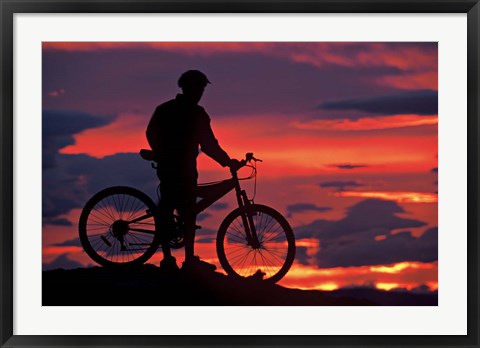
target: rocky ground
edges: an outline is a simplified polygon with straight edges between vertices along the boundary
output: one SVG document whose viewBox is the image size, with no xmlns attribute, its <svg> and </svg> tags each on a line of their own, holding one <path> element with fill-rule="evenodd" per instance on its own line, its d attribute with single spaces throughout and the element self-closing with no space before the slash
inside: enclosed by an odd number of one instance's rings
<svg viewBox="0 0 480 348">
<path fill-rule="evenodd" d="M 109 269 L 100 267 L 82 268 L 68 270 L 58 269 L 43 272 L 42 287 L 42 306 L 179 306 L 186 305 L 219 306 L 223 305 L 236 306 L 305 306 L 347 306 L 370 305 L 437 305 L 437 293 L 417 294 L 406 292 L 390 292 L 367 288 L 343 289 L 329 292 L 325 291 L 291 289 L 256 279 L 235 279 L 217 272 L 187 273 L 180 271 L 173 273 L 166 273 L 156 266 L 147 264 L 139 267 L 128 269 Z"/>
</svg>

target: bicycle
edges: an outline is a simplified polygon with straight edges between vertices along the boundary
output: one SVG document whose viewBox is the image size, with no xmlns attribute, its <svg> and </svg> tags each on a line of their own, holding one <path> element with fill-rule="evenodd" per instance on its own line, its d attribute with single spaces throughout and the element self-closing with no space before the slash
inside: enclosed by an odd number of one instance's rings
<svg viewBox="0 0 480 348">
<path fill-rule="evenodd" d="M 245 159 L 240 162 L 239 168 L 230 170 L 232 178 L 212 183 L 198 185 L 195 211 L 197 215 L 232 190 L 235 190 L 238 207 L 228 214 L 220 225 L 216 239 L 216 252 L 221 265 L 228 275 L 236 277 L 249 277 L 260 271 L 264 273 L 263 277 L 264 281 L 277 282 L 289 271 L 295 256 L 295 239 L 293 231 L 288 222 L 279 212 L 265 205 L 257 204 L 247 197 L 246 191 L 241 188 L 240 181 L 255 178 L 256 189 L 257 160 L 252 153 L 248 153 Z M 103 266 L 117 266 L 140 265 L 150 259 L 161 245 L 160 218 L 157 206 L 148 195 L 134 188 L 125 186 L 115 186 L 103 190 L 94 195 L 86 204 L 82 211 L 79 222 L 79 234 L 82 246 L 86 252 L 94 261 Z M 170 232 L 169 243 L 170 247 L 175 249 L 183 247 L 183 226 L 182 217 L 174 214 L 174 225 Z M 139 154 L 145 159 L 153 162 L 152 167 L 157 167 L 154 151 L 142 149 Z M 253 168 L 251 175 L 245 178 L 239 178 L 237 172 L 240 168 L 245 166 Z"/>
</svg>

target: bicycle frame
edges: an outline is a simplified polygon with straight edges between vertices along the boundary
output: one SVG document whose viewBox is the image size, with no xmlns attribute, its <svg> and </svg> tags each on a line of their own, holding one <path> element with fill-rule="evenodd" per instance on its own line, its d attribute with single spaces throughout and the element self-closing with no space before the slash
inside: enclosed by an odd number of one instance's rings
<svg viewBox="0 0 480 348">
<path fill-rule="evenodd" d="M 201 199 L 196 202 L 194 214 L 197 215 L 233 189 L 235 189 L 238 206 L 241 211 L 242 220 L 245 230 L 248 244 L 252 246 L 255 249 L 260 248 L 260 245 L 250 211 L 251 203 L 246 194 L 245 190 L 241 189 L 237 172 L 236 170 L 231 170 L 232 178 L 217 183 L 200 185 L 197 186 L 197 198 Z M 143 149 L 139 152 L 142 158 L 155 162 L 157 161 L 155 154 L 150 150 Z M 248 153 L 245 160 L 243 160 L 243 166 L 252 159 L 255 160 L 252 153 Z M 138 218 L 134 222 L 145 218 L 148 214 Z M 156 164 L 152 164 L 152 168 L 156 168 Z M 139 230 L 139 232 L 145 232 L 140 230 Z"/>
<path fill-rule="evenodd" d="M 254 248 L 259 248 L 260 246 L 251 214 L 249 214 L 249 208 L 251 204 L 250 200 L 249 200 L 245 191 L 241 189 L 238 176 L 236 171 L 231 171 L 232 174 L 232 178 L 213 184 L 201 185 L 197 186 L 197 197 L 202 199 L 196 203 L 195 210 L 195 214 L 198 214 L 232 190 L 235 189 L 236 196 L 238 205 L 242 212 L 242 220 L 245 230 L 248 243 L 250 245 Z"/>
<path fill-rule="evenodd" d="M 232 172 L 232 178 L 213 184 L 201 184 L 197 186 L 197 198 L 201 199 L 195 203 L 195 215 L 197 215 L 224 196 L 234 188 L 236 193 L 237 201 L 239 207 L 243 212 L 243 222 L 246 227 L 247 232 L 247 237 L 249 241 L 252 239 L 252 234 L 256 234 L 253 227 L 253 222 L 250 215 L 248 223 L 245 216 L 248 211 L 248 207 L 252 205 L 249 200 L 245 191 L 241 189 L 239 182 L 238 176 L 236 172 Z M 147 212 L 147 213 L 134 219 L 127 223 L 135 223 L 146 219 L 151 216 L 151 212 Z M 131 228 L 132 231 L 148 233 L 153 233 L 150 231 L 137 228 Z M 253 243 L 258 243 L 256 237 Z"/>
</svg>

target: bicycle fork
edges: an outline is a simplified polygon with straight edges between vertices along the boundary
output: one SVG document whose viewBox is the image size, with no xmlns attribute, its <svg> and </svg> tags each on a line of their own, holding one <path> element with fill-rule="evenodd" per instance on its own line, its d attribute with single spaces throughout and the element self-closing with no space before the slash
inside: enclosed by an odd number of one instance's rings
<svg viewBox="0 0 480 348">
<path fill-rule="evenodd" d="M 242 222 L 244 226 L 246 235 L 247 243 L 249 245 L 254 249 L 260 249 L 261 246 L 258 237 L 251 210 L 251 203 L 246 194 L 245 190 L 240 190 L 239 194 L 237 194 L 237 199 L 241 212 Z"/>
</svg>

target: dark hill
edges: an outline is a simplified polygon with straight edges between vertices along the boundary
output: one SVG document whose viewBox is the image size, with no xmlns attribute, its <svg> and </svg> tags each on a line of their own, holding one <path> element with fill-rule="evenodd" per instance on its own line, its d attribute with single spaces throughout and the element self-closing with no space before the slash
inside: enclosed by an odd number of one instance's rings
<svg viewBox="0 0 480 348">
<path fill-rule="evenodd" d="M 243 306 L 267 305 L 278 306 L 300 306 L 304 305 L 331 306 L 389 304 L 389 292 L 374 290 L 358 293 L 353 290 L 328 292 L 323 291 L 292 289 L 254 279 L 235 279 L 216 272 L 210 272 L 199 274 L 190 274 L 179 271 L 173 274 L 166 274 L 157 266 L 147 264 L 139 267 L 128 269 L 110 269 L 97 267 L 68 270 L 59 269 L 43 272 L 42 287 L 42 305 L 47 306 L 84 305 L 103 306 L 168 306 L 195 305 L 214 306 L 218 305 Z M 392 297 L 391 305 L 400 304 L 405 297 L 398 293 Z M 375 301 L 376 294 L 381 301 Z"/>
</svg>

